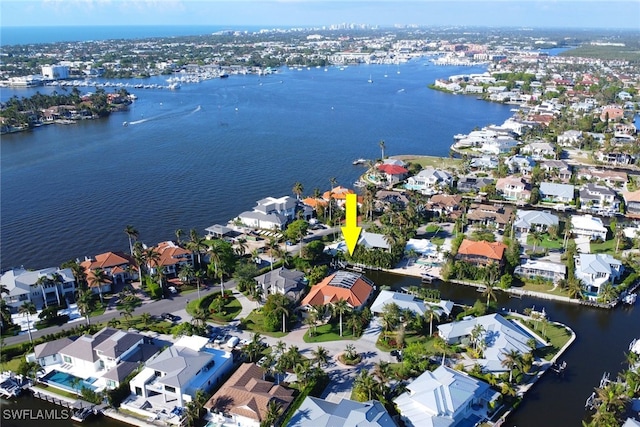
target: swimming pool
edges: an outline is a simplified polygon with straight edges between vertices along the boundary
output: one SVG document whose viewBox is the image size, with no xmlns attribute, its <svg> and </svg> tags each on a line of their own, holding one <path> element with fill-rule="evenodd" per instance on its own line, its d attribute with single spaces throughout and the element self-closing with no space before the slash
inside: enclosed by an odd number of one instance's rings
<svg viewBox="0 0 640 427">
<path fill-rule="evenodd" d="M 43 377 L 42 380 L 44 382 L 71 392 L 79 392 L 83 388 L 87 388 L 94 391 L 96 387 L 76 376 L 63 372 L 53 370 Z"/>
</svg>

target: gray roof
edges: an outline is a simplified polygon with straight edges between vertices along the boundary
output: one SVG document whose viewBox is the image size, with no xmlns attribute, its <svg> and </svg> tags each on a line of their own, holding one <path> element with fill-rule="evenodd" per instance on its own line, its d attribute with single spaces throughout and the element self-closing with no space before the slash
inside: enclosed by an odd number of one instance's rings
<svg viewBox="0 0 640 427">
<path fill-rule="evenodd" d="M 621 261 L 618 260 L 607 254 L 585 254 L 581 253 L 579 256 L 579 265 L 576 266 L 577 274 L 595 274 L 600 273 L 611 274 L 611 265 L 622 265 Z"/>
<path fill-rule="evenodd" d="M 269 222 L 280 225 L 284 225 L 288 221 L 286 217 L 282 215 L 277 213 L 271 214 L 266 214 L 261 212 L 255 211 L 245 211 L 239 215 L 239 218 L 243 218 L 254 219 L 261 221 Z"/>
<path fill-rule="evenodd" d="M 102 377 L 111 380 L 119 382 L 123 381 L 128 375 L 136 369 L 140 365 L 136 362 L 130 362 L 124 361 L 119 363 L 114 367 L 108 370 Z"/>
<path fill-rule="evenodd" d="M 87 361 L 94 362 L 99 359 L 95 351 L 95 347 L 99 345 L 117 330 L 109 328 L 105 328 L 97 333 L 93 336 L 89 335 L 84 335 L 80 337 L 60 351 L 60 354 L 68 355 L 68 356 Z"/>
<path fill-rule="evenodd" d="M 130 349 L 134 345 L 144 339 L 144 336 L 140 334 L 123 331 L 111 328 L 105 328 L 94 335 L 97 336 L 102 333 L 106 333 L 109 336 L 102 342 L 95 346 L 95 350 L 105 356 L 113 358 L 119 358 L 122 354 Z"/>
<path fill-rule="evenodd" d="M 390 247 L 389 243 L 385 239 L 383 234 L 373 233 L 367 232 L 363 230 L 361 233 L 358 243 L 368 248 L 376 248 L 389 249 Z"/>
<path fill-rule="evenodd" d="M 546 182 L 542 182 L 540 185 L 540 191 L 543 197 L 548 196 L 552 196 L 565 198 L 572 199 L 574 198 L 574 186 L 567 184 L 562 184 Z"/>
<path fill-rule="evenodd" d="M 555 215 L 547 212 L 541 211 L 519 210 L 517 212 L 517 217 L 514 223 L 514 227 L 519 228 L 526 228 L 528 229 L 535 225 L 549 226 L 553 225 L 557 226 L 559 223 L 559 218 Z"/>
<path fill-rule="evenodd" d="M 179 347 L 173 345 L 162 352 L 154 359 L 145 365 L 149 368 L 166 374 L 158 379 L 161 383 L 178 388 L 184 388 L 197 373 L 211 361 L 214 359 L 214 355 L 208 352 L 196 351 L 186 347 Z"/>
<path fill-rule="evenodd" d="M 351 400 L 343 399 L 338 403 L 331 402 L 315 397 L 307 396 L 289 422 L 288 426 L 305 427 L 373 427 L 377 426 L 384 427 L 397 427 L 392 418 L 381 403 L 375 400 L 366 402 L 358 402 Z"/>
<path fill-rule="evenodd" d="M 56 340 L 40 344 L 34 347 L 35 358 L 42 358 L 56 354 L 73 342 L 73 340 L 67 337 L 65 337 Z"/>
<path fill-rule="evenodd" d="M 304 273 L 295 270 L 291 270 L 281 267 L 275 270 L 269 271 L 262 275 L 255 277 L 255 280 L 259 283 L 267 287 L 274 286 L 285 291 L 298 287 L 304 277 Z"/>
</svg>

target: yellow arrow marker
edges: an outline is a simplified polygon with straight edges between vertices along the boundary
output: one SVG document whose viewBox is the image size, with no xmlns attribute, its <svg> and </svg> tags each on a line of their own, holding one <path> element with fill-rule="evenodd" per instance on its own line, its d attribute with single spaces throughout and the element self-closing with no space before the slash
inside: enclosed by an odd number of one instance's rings
<svg viewBox="0 0 640 427">
<path fill-rule="evenodd" d="M 362 228 L 357 226 L 357 194 L 346 194 L 346 203 L 345 207 L 346 211 L 346 226 L 341 227 L 350 256 L 352 255 L 359 238 L 359 236 Z"/>
</svg>

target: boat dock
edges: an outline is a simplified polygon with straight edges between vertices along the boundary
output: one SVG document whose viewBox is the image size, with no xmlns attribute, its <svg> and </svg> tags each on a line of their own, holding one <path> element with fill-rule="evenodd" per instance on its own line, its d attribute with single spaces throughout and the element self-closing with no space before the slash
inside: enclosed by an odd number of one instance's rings
<svg viewBox="0 0 640 427">
<path fill-rule="evenodd" d="M 32 388 L 33 396 L 51 403 L 67 408 L 72 411 L 71 419 L 77 422 L 82 422 L 91 416 L 102 414 L 107 407 L 106 404 L 97 405 L 80 399 L 74 400 L 60 396 L 54 396 L 53 394 L 40 389 Z"/>
<path fill-rule="evenodd" d="M 19 396 L 23 391 L 29 384 L 29 382 L 24 380 L 21 376 L 17 376 L 10 372 L 3 372 L 0 376 L 0 397 L 6 398 L 8 399 L 14 397 Z"/>
</svg>

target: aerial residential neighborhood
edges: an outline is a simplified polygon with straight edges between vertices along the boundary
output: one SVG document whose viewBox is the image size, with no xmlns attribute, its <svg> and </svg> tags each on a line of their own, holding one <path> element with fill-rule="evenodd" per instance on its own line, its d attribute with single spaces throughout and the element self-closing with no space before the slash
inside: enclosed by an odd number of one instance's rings
<svg viewBox="0 0 640 427">
<path fill-rule="evenodd" d="M 533 47 L 557 45 L 557 36 L 437 34 L 415 30 L 342 32 L 312 30 L 265 31 L 254 34 L 226 31 L 206 39 L 122 41 L 130 55 L 106 55 L 106 41 L 32 48 L 29 55 L 39 58 L 50 48 L 48 60 L 37 69 L 11 46 L 3 46 L 3 87 L 54 87 L 67 92 L 55 101 L 75 105 L 43 105 L 47 96 L 2 102 L 2 133 L 26 133 L 44 125 L 73 125 L 130 107 L 145 90 L 179 90 L 183 86 L 248 75 L 274 76 L 282 66 L 298 72 L 374 64 L 399 74 L 401 63 L 421 61 L 424 67 L 486 67 L 486 72 L 444 76 L 420 88 L 447 98 L 473 97 L 484 103 L 508 104 L 513 114 L 501 124 L 483 124 L 466 134 L 452 134 L 449 158 L 417 154 L 389 155 L 390 142 L 367 142 L 380 154 L 371 159 L 346 160 L 347 167 L 361 168 L 357 181 L 339 184 L 335 177 L 313 189 L 293 180 L 291 190 L 264 194 L 224 220 L 202 228 L 168 230 L 172 237 L 151 241 L 130 224 L 121 224 L 121 246 L 80 253 L 62 264 L 5 268 L 0 274 L 2 348 L 0 394 L 12 400 L 23 392 L 72 409 L 76 422 L 101 414 L 133 425 L 220 426 L 504 426 L 543 376 L 557 375 L 564 382 L 566 351 L 582 337 L 536 305 L 516 310 L 504 307 L 509 298 L 526 298 L 599 311 L 599 319 L 623 308 L 633 314 L 640 271 L 640 178 L 637 121 L 639 107 L 640 71 L 635 60 L 548 54 Z M 628 368 L 595 384 L 584 426 L 636 425 L 638 398 L 638 353 L 629 346 Z M 111 84 L 113 80 L 167 76 L 167 85 Z M 351 217 L 359 226 L 355 248 L 350 250 L 344 235 Z M 464 301 L 442 295 L 449 286 L 466 291 Z M 98 94 L 80 95 L 80 87 L 95 87 Z M 606 399 L 612 392 L 622 396 L 614 405 Z M 120 128 L 131 130 L 134 123 L 125 121 Z M 616 421 L 600 424 L 606 415 Z M 215 126 L 231 127 L 221 120 Z"/>
</svg>

